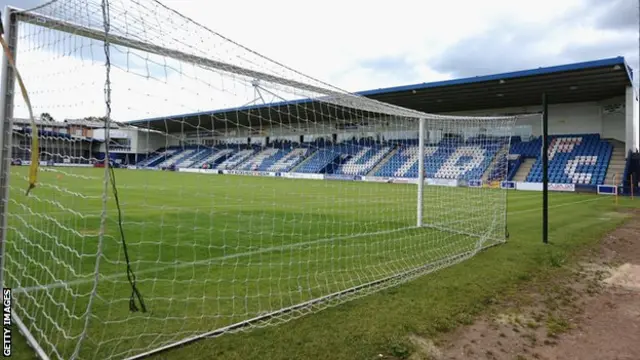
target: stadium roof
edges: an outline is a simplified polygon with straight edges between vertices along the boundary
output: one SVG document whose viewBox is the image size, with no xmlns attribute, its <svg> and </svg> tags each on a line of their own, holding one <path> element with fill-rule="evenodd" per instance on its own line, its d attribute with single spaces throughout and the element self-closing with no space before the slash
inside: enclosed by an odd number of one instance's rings
<svg viewBox="0 0 640 360">
<path fill-rule="evenodd" d="M 543 92 L 547 92 L 549 104 L 596 101 L 625 94 L 626 88 L 632 84 L 632 71 L 622 56 L 606 59 L 490 75 L 362 91 L 355 93 L 369 98 L 420 111 L 438 114 L 462 111 L 528 106 L 540 104 Z M 279 124 L 295 122 L 300 118 L 313 118 L 319 113 L 329 113 L 328 106 L 312 99 L 301 99 L 268 104 L 253 105 L 235 108 L 133 121 L 128 124 L 161 131 L 170 132 L 193 131 L 197 129 L 212 129 L 229 127 L 227 123 L 247 126 L 268 119 L 278 119 Z M 292 111 L 286 107 L 296 105 L 296 110 Z"/>
</svg>

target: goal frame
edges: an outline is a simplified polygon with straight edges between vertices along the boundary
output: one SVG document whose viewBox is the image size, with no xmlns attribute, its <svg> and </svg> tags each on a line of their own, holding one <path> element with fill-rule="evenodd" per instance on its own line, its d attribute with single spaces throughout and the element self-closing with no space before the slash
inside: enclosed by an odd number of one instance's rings
<svg viewBox="0 0 640 360">
<path fill-rule="evenodd" d="M 8 90 L 15 86 L 16 76 L 13 69 L 10 65 L 7 56 L 3 54 L 1 62 L 2 72 L 0 76 L 0 189 L 0 283 L 5 289 L 4 274 L 4 269 L 8 214 L 9 186 L 12 146 L 13 108 L 14 92 Z M 17 19 L 15 15 L 20 9 L 6 5 L 2 18 L 4 32 L 3 36 L 16 61 L 17 35 Z M 49 360 L 49 356 L 45 352 L 19 316 L 12 308 L 11 313 L 11 323 L 16 325 L 19 331 L 25 338 L 27 342 L 41 360 Z"/>
<path fill-rule="evenodd" d="M 15 57 L 18 44 L 18 23 L 23 22 L 100 41 L 107 40 L 110 44 L 123 46 L 153 54 L 177 58 L 206 67 L 229 73 L 252 77 L 287 86 L 292 86 L 309 91 L 327 94 L 328 102 L 334 96 L 339 100 L 349 96 L 336 90 L 332 90 L 233 65 L 135 40 L 122 37 L 39 14 L 25 13 L 23 9 L 6 5 L 3 12 L 4 36 Z M 1 62 L 2 74 L 0 80 L 0 163 L 0 283 L 4 284 L 4 259 L 7 231 L 9 190 L 12 150 L 12 138 L 14 93 L 11 89 L 15 87 L 16 75 L 4 55 Z M 436 270 L 441 264 L 469 256 L 469 251 L 442 258 L 435 262 L 381 279 L 310 300 L 223 328 L 214 330 L 130 357 L 129 359 L 138 359 L 159 352 L 205 338 L 215 337 L 227 331 L 238 330 L 269 318 L 299 309 L 309 307 L 317 303 L 325 303 L 349 293 L 356 292 L 364 288 L 376 288 L 395 279 L 409 278 L 417 274 L 424 274 Z M 427 227 L 475 237 L 480 235 L 456 231 L 452 229 L 441 229 L 424 221 L 425 166 L 425 154 L 427 130 L 427 117 L 418 117 L 418 174 L 416 186 L 416 227 Z M 49 360 L 48 356 L 16 313 L 12 312 L 13 322 L 40 359 Z M 481 251 L 498 244 L 482 245 Z M 407 113 L 413 114 L 411 110 L 397 107 Z"/>
</svg>

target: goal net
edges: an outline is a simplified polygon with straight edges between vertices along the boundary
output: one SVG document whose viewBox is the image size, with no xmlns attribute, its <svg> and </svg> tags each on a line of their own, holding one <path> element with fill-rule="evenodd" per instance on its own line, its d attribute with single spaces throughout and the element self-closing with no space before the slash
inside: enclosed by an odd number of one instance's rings
<svg viewBox="0 0 640 360">
<path fill-rule="evenodd" d="M 36 118 L 34 127 L 12 70 L 4 58 L 3 75 L 2 209 L 3 286 L 13 288 L 13 319 L 40 357 L 54 359 L 97 359 L 134 358 L 205 337 L 278 324 L 409 280 L 474 256 L 478 251 L 506 240 L 506 192 L 499 183 L 507 178 L 509 138 L 516 117 L 461 117 L 432 115 L 352 94 L 300 73 L 228 39 L 153 0 L 57 0 L 31 10 L 5 12 L 5 34 L 27 89 Z M 37 186 L 26 196 L 33 152 L 39 155 Z"/>
</svg>

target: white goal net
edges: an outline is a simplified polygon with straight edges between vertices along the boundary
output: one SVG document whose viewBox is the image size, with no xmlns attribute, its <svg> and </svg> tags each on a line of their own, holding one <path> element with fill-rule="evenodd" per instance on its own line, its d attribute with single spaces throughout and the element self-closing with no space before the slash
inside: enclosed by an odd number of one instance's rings
<svg viewBox="0 0 640 360">
<path fill-rule="evenodd" d="M 13 317 L 39 357 L 54 359 L 107 359 L 134 358 L 205 337 L 281 323 L 420 276 L 474 256 L 479 250 L 506 241 L 506 192 L 499 184 L 506 179 L 511 130 L 517 117 L 461 117 L 432 115 L 351 94 L 284 66 L 228 39 L 153 0 L 57 0 L 31 10 L 5 12 L 4 30 L 37 116 L 35 129 L 6 58 L 2 70 L 2 213 L 2 283 L 13 290 Z M 26 197 L 31 156 L 37 150 L 40 164 L 36 188 Z M 32 148 L 36 132 L 40 145 Z"/>
</svg>

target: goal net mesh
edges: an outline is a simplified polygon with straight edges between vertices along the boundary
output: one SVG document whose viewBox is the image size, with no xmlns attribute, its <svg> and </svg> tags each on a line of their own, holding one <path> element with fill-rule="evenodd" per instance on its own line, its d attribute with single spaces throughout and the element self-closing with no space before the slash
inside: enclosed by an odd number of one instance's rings
<svg viewBox="0 0 640 360">
<path fill-rule="evenodd" d="M 130 358 L 197 338 L 281 323 L 376 291 L 456 263 L 506 239 L 506 192 L 498 184 L 507 177 L 509 140 L 516 117 L 462 117 L 433 115 L 373 100 L 338 89 L 267 58 L 228 39 L 153 0 L 57 0 L 32 10 L 14 13 L 5 28 L 37 117 L 40 163 L 37 187 L 25 197 L 29 166 L 13 166 L 2 171 L 10 173 L 7 192 L 3 195 L 8 205 L 4 239 L 3 283 L 14 290 L 14 310 L 36 349 L 51 359 L 99 359 Z M 5 109 L 13 137 L 4 143 L 3 156 L 16 164 L 29 165 L 33 135 L 27 108 L 14 81 L 10 77 Z M 421 118 L 423 123 L 423 166 L 419 166 Z M 424 172 L 425 186 L 418 186 L 419 170 Z"/>
</svg>

